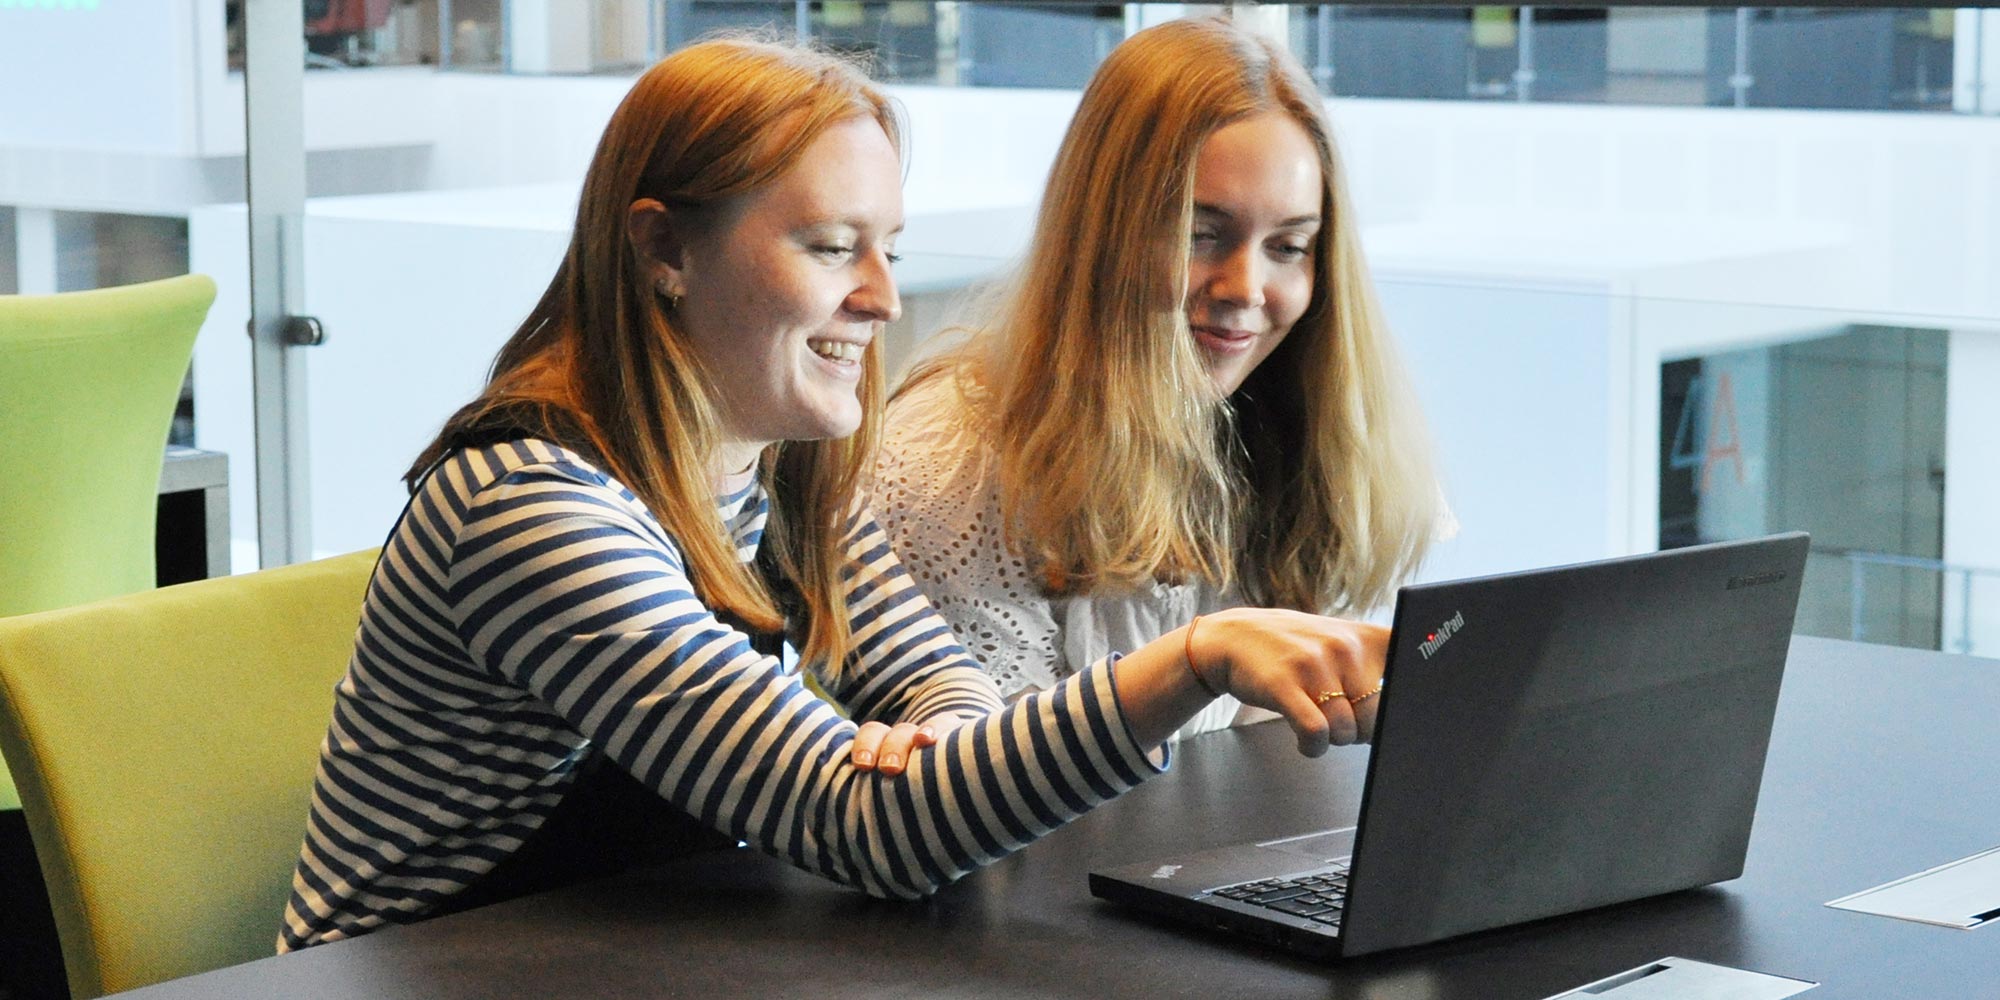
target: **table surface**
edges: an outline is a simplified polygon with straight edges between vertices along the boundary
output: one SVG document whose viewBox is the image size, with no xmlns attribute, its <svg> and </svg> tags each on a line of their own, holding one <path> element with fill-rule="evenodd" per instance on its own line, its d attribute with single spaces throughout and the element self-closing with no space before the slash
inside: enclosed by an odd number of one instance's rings
<svg viewBox="0 0 2000 1000">
<path fill-rule="evenodd" d="M 710 855 L 132 992 L 143 999 L 243 997 L 733 996 L 906 997 L 1228 996 L 1412 999 L 1543 997 L 1670 955 L 1821 982 L 1809 1000 L 2000 996 L 2000 929 L 1948 929 L 1824 907 L 1826 901 L 2000 844 L 2000 768 L 1991 745 L 1991 720 L 2000 701 L 2000 662 L 1819 639 L 1795 639 L 1744 877 L 1730 882 L 1396 953 L 1325 965 L 1135 914 L 1091 898 L 1084 879 L 1089 869 L 1350 823 L 1358 807 L 1366 748 L 1341 748 L 1316 761 L 1296 756 L 1288 731 L 1273 723 L 1203 736 L 1183 745 L 1173 770 L 1015 855 L 916 904 L 876 902 L 747 850 Z"/>
</svg>

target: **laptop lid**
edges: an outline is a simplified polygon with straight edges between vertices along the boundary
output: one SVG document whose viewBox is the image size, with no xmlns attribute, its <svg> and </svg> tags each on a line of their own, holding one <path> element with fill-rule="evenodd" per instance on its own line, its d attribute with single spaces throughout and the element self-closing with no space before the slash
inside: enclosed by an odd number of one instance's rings
<svg viewBox="0 0 2000 1000">
<path fill-rule="evenodd" d="M 1406 587 L 1399 592 L 1387 676 L 1361 809 L 1340 952 L 1351 957 L 1735 878 L 1742 871 L 1807 551 L 1807 535 L 1793 533 L 1527 572 Z"/>
</svg>

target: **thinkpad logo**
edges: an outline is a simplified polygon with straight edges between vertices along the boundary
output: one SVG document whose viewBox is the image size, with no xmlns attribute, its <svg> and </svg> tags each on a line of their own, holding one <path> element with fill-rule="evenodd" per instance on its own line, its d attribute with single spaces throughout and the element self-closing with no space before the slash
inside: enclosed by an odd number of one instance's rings
<svg viewBox="0 0 2000 1000">
<path fill-rule="evenodd" d="M 1427 660 L 1454 635 L 1463 628 L 1465 622 L 1462 610 L 1446 621 L 1436 630 L 1427 634 L 1425 640 L 1419 647 L 1421 655 Z"/>
<path fill-rule="evenodd" d="M 1158 879 L 1170 879 L 1184 866 L 1173 864 L 1162 865 L 1151 874 L 1151 878 Z"/>
</svg>

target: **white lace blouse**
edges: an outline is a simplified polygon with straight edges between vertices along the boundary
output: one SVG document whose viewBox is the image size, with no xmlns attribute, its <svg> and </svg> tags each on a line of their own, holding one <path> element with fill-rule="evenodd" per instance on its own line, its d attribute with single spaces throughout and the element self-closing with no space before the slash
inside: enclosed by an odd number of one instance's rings
<svg viewBox="0 0 2000 1000">
<path fill-rule="evenodd" d="M 1021 557 L 1008 549 L 1003 539 L 995 456 L 972 425 L 970 405 L 952 378 L 935 376 L 905 393 L 889 406 L 870 502 L 899 558 L 964 645 L 987 668 L 1004 697 L 1012 698 L 1054 685 L 1113 651 L 1128 653 L 1200 615 L 1244 603 L 1204 585 L 1155 585 L 1135 593 L 1050 597 L 1042 591 Z M 1224 695 L 1183 726 L 1178 735 L 1184 736 L 1273 717 Z"/>
</svg>

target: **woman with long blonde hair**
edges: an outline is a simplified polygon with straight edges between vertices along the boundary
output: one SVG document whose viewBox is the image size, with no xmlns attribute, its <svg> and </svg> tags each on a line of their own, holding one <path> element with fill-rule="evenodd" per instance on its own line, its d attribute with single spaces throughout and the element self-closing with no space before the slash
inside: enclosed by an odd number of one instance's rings
<svg viewBox="0 0 2000 1000">
<path fill-rule="evenodd" d="M 892 400 L 872 496 L 899 556 L 1007 696 L 1049 687 L 1112 649 L 1131 649 L 1225 606 L 1253 605 L 1356 614 L 1381 605 L 1422 557 L 1445 513 L 1427 457 L 1427 442 L 1371 288 L 1352 207 L 1321 98 L 1302 68 L 1278 46 L 1225 20 L 1187 19 L 1143 30 L 1114 50 L 1089 84 L 1055 160 L 1028 255 L 960 346 L 916 368 Z M 1237 706 L 1223 698 L 1186 731 L 1229 724 Z"/>
<path fill-rule="evenodd" d="M 1166 766 L 1162 740 L 1221 691 L 1284 713 L 1308 755 L 1370 734 L 1374 711 L 1339 697 L 1379 679 L 1385 649 L 1342 642 L 1339 622 L 1285 611 L 1241 611 L 1085 668 L 1055 690 L 1007 706 L 903 571 L 856 489 L 881 417 L 881 327 L 901 309 L 889 268 L 902 222 L 900 127 L 885 96 L 848 63 L 808 48 L 720 39 L 679 51 L 644 74 L 611 118 L 585 180 L 571 245 L 541 301 L 500 352 L 485 390 L 452 417 L 410 470 L 411 503 L 392 529 L 367 590 L 349 670 L 339 685 L 278 947 L 299 949 L 715 843 L 743 843 L 878 896 L 914 898 L 1010 852 Z"/>
</svg>

